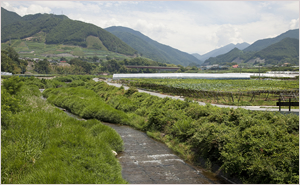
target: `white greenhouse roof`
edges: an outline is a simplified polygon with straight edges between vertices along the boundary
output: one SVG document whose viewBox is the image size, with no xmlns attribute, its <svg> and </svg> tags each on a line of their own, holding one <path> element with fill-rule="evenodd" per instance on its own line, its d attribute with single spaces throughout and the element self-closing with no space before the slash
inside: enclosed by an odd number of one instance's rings
<svg viewBox="0 0 300 185">
<path fill-rule="evenodd" d="M 272 77 L 288 77 L 292 78 L 296 76 L 299 76 L 299 74 L 280 74 L 254 73 L 135 73 L 133 74 L 115 74 L 113 75 L 113 79 L 131 78 L 155 78 L 176 79 L 250 79 L 250 76 Z"/>
<path fill-rule="evenodd" d="M 254 75 L 251 73 L 136 73 L 134 74 L 115 74 L 113 75 L 113 79 L 132 78 L 152 78 L 179 79 L 250 79 L 250 75 Z"/>
</svg>

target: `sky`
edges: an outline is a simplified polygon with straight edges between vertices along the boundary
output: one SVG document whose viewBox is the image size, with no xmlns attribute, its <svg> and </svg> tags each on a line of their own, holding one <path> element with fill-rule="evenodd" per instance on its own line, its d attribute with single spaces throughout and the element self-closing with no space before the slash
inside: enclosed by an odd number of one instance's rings
<svg viewBox="0 0 300 185">
<path fill-rule="evenodd" d="M 246 42 L 250 44 L 260 39 L 271 38 L 275 37 L 291 29 L 299 29 L 299 1 L 194 1 L 43 1 L 39 1 L 2 1 L 1 6 L 9 11 L 13 11 L 22 16 L 29 14 L 44 13 L 52 13 L 58 15 L 64 14 L 73 20 L 77 20 L 82 21 L 96 25 L 102 28 L 106 28 L 112 26 L 124 26 L 136 30 L 158 42 L 191 54 L 196 53 L 202 55 L 215 49 L 222 47 L 231 43 L 235 44 Z"/>
</svg>

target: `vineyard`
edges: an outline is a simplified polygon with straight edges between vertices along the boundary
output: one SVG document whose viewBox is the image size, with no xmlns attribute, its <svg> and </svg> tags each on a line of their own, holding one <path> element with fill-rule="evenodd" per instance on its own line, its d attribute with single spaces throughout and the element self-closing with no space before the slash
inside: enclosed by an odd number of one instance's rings
<svg viewBox="0 0 300 185">
<path fill-rule="evenodd" d="M 187 97 L 200 101 L 211 103 L 215 103 L 233 105 L 242 105 L 246 106 L 257 105 L 275 105 L 279 98 L 285 102 L 288 98 L 292 98 L 292 101 L 299 101 L 299 81 L 290 81 L 268 80 L 218 80 L 196 79 L 133 79 L 119 80 L 119 82 L 125 85 L 132 86 L 148 90 L 154 90 L 163 93 Z"/>
</svg>

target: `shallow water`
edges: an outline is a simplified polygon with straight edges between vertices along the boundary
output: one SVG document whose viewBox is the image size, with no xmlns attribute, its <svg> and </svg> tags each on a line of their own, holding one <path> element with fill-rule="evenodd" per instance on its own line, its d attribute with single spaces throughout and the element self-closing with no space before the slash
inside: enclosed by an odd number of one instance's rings
<svg viewBox="0 0 300 185">
<path fill-rule="evenodd" d="M 214 173 L 208 172 L 200 167 L 196 167 L 187 163 L 179 157 L 170 149 L 164 144 L 151 138 L 145 133 L 134 129 L 128 126 L 114 124 L 102 122 L 104 124 L 116 130 L 123 140 L 125 150 L 117 155 L 117 156 L 122 167 L 122 177 L 131 184 L 211 184 L 215 183 L 219 184 L 228 182 L 217 177 Z M 80 117 L 69 112 L 65 111 L 68 115 L 77 119 L 84 120 Z"/>
</svg>

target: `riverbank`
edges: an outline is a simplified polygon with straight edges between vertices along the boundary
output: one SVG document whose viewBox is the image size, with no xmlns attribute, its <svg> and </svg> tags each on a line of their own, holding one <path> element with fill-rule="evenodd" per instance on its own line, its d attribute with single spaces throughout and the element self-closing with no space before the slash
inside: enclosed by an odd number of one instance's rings
<svg viewBox="0 0 300 185">
<path fill-rule="evenodd" d="M 213 169 L 216 163 L 219 167 L 219 171 L 221 170 L 227 173 L 231 176 L 239 178 L 244 183 L 275 183 L 296 181 L 298 167 L 294 165 L 291 169 L 288 165 L 281 166 L 282 156 L 285 156 L 286 164 L 294 164 L 299 155 L 297 148 L 299 142 L 297 137 L 299 130 L 299 117 L 294 115 L 283 115 L 276 112 L 252 111 L 241 109 L 220 108 L 210 105 L 201 106 L 197 103 L 186 100 L 182 101 L 169 98 L 161 98 L 144 93 L 137 92 L 133 87 L 126 90 L 122 87 L 119 88 L 108 85 L 103 82 L 87 82 L 84 86 L 71 88 L 59 88 L 46 90 L 43 94 L 47 94 L 51 102 L 78 113 L 84 117 L 94 118 L 104 121 L 108 114 L 110 118 L 118 118 L 113 122 L 129 125 L 143 131 L 146 131 L 148 135 L 164 142 L 174 151 L 185 159 L 194 163 L 201 157 L 206 160 L 206 164 L 207 169 Z M 107 108 L 103 108 L 102 104 L 108 104 Z M 264 173 L 257 173 L 260 171 L 264 171 Z M 287 173 L 287 169 L 291 171 Z M 293 176 L 285 176 L 291 174 Z"/>
<path fill-rule="evenodd" d="M 96 120 L 81 121 L 70 117 L 60 110 L 40 98 L 41 94 L 37 86 L 33 85 L 26 85 L 30 78 L 23 78 L 24 84 L 18 81 L 19 77 L 12 77 L 9 82 L 8 86 L 4 84 L 1 90 L 1 183 L 6 184 L 111 184 L 117 184 L 128 183 L 122 178 L 121 171 L 121 167 L 112 150 L 120 152 L 123 146 L 123 142 L 120 136 L 111 128 L 102 124 Z M 9 85 L 15 85 L 9 89 Z M 5 79 L 3 84 L 7 83 Z M 16 92 L 10 90 L 14 89 Z"/>
</svg>

